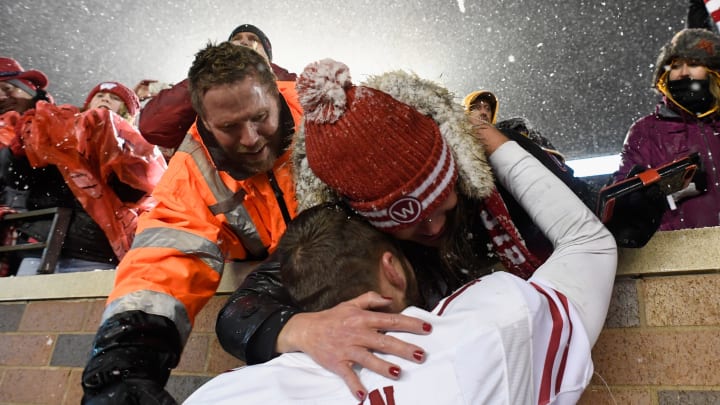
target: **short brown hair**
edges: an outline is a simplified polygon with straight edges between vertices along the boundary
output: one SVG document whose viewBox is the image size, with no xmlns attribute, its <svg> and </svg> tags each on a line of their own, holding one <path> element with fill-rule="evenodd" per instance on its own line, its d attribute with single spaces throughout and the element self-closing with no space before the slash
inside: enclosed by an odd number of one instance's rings
<svg viewBox="0 0 720 405">
<path fill-rule="evenodd" d="M 306 311 L 318 311 L 329 308 L 369 291 L 378 289 L 378 271 L 380 258 L 386 250 L 404 259 L 391 236 L 375 229 L 363 218 L 340 206 L 333 204 L 322 204 L 302 211 L 289 225 L 279 244 L 276 252 L 280 257 L 282 281 L 297 304 Z"/>
<path fill-rule="evenodd" d="M 227 42 L 223 42 L 217 45 L 210 43 L 203 49 L 196 53 L 194 61 L 188 72 L 189 88 L 193 107 L 198 115 L 203 116 L 203 111 L 202 99 L 206 92 L 212 88 L 222 85 L 232 84 L 243 80 L 250 75 L 254 75 L 262 85 L 267 86 L 274 94 L 278 94 L 275 75 L 264 57 L 252 49 Z"/>
</svg>

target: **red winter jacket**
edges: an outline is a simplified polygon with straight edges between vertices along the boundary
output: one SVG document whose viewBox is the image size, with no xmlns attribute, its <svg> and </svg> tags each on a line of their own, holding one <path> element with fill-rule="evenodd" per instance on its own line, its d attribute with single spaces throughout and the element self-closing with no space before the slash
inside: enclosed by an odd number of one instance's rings
<svg viewBox="0 0 720 405">
<path fill-rule="evenodd" d="M 120 116 L 105 109 L 94 109 L 83 112 L 71 105 L 57 106 L 41 101 L 32 113 L 26 113 L 23 117 L 21 130 L 18 134 L 24 146 L 24 151 L 32 167 L 57 166 L 66 183 L 85 210 L 100 227 L 107 237 L 117 258 L 121 260 L 129 249 L 133 239 L 139 214 L 150 209 L 156 203 L 150 195 L 168 166 L 157 148 L 145 141 L 135 128 Z M 125 202 L 120 199 L 109 183 L 110 176 L 116 176 L 119 181 L 145 193 L 145 197 L 134 203 Z"/>
</svg>

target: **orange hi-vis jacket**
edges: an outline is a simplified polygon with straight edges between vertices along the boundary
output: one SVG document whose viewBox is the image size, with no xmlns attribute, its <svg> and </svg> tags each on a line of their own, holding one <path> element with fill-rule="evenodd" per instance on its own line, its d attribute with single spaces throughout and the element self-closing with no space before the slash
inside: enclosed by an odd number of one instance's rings
<svg viewBox="0 0 720 405">
<path fill-rule="evenodd" d="M 119 313 L 134 310 L 167 317 L 175 323 L 183 344 L 189 336 L 195 316 L 215 293 L 219 285 L 225 261 L 240 260 L 262 256 L 273 250 L 286 228 L 283 210 L 292 217 L 296 216 L 297 207 L 290 161 L 290 149 L 279 157 L 270 172 L 262 173 L 238 181 L 228 173 L 217 169 L 195 126 L 193 127 L 171 160 L 167 171 L 156 187 L 153 196 L 157 202 L 156 207 L 139 218 L 136 236 L 131 249 L 118 266 L 114 288 L 108 299 L 103 321 Z M 277 82 L 282 97 L 288 106 L 297 130 L 302 114 L 293 82 Z"/>
</svg>

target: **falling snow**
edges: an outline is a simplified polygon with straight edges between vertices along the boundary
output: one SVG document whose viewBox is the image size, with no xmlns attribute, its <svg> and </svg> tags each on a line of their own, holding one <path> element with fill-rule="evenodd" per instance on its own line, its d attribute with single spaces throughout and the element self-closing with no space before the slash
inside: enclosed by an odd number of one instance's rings
<svg viewBox="0 0 720 405">
<path fill-rule="evenodd" d="M 500 119 L 523 115 L 570 158 L 618 153 L 631 122 L 651 112 L 657 99 L 649 83 L 659 48 L 684 26 L 686 2 L 665 0 L 551 1 L 409 0 L 297 1 L 211 1 L 71 0 L 63 2 L 47 0 L 18 0 L 3 3 L 0 15 L 2 55 L 17 58 L 25 68 L 42 69 L 51 79 L 50 91 L 60 103 L 82 104 L 89 89 L 100 81 L 117 80 L 131 86 L 143 79 L 156 79 L 174 84 L 184 78 L 196 52 L 209 41 L 222 41 L 239 23 L 254 23 L 268 34 L 273 45 L 274 63 L 299 73 L 309 62 L 328 57 L 348 63 L 354 81 L 361 81 L 369 75 L 400 68 L 442 83 L 455 93 L 459 103 L 467 92 L 480 88 L 494 91 L 500 100 Z"/>
</svg>

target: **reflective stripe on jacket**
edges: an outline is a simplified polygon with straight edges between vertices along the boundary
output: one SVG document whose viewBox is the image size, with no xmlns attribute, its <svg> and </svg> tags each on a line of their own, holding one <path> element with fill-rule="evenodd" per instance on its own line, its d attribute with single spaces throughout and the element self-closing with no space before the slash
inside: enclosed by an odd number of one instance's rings
<svg viewBox="0 0 720 405">
<path fill-rule="evenodd" d="M 108 299 L 108 306 L 103 316 L 103 321 L 120 312 L 138 310 L 167 317 L 175 323 L 184 342 L 188 337 L 196 315 L 214 294 L 220 282 L 225 261 L 251 259 L 263 256 L 274 249 L 286 228 L 284 209 L 294 218 L 297 208 L 288 150 L 277 159 L 271 172 L 258 174 L 243 180 L 236 180 L 229 173 L 217 170 L 195 127 L 193 127 L 170 162 L 168 169 L 153 193 L 158 203 L 154 209 L 141 217 L 138 223 L 138 231 L 131 249 L 118 267 L 114 288 Z M 293 82 L 278 82 L 278 86 L 289 108 L 297 128 L 300 121 L 301 112 Z"/>
</svg>

